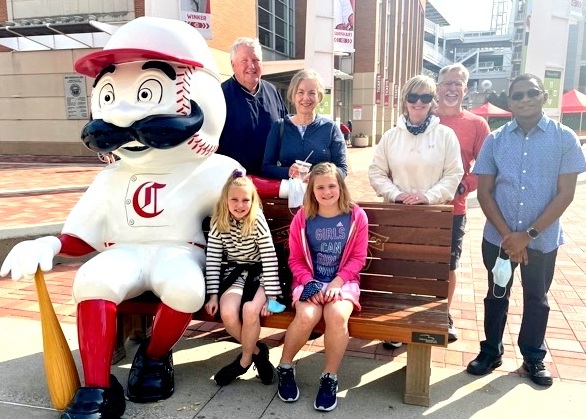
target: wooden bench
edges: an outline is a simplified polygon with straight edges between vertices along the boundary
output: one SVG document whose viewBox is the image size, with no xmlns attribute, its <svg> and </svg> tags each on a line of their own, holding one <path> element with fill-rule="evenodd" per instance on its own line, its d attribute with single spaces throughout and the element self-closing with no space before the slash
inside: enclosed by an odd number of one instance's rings
<svg viewBox="0 0 586 419">
<path fill-rule="evenodd" d="M 448 317 L 447 303 L 452 221 L 452 207 L 447 205 L 427 206 L 409 206 L 397 204 L 369 203 L 358 203 L 366 211 L 369 221 L 369 243 L 367 263 L 361 273 L 361 298 L 362 311 L 353 313 L 349 321 L 350 337 L 371 340 L 387 340 L 407 343 L 407 359 L 404 403 L 429 407 L 429 387 L 431 371 L 431 346 L 447 346 Z M 290 275 L 287 264 L 289 225 L 293 215 L 287 205 L 287 201 L 275 199 L 263 201 L 265 214 L 273 235 L 282 275 Z M 123 344 L 127 336 L 138 327 L 145 333 L 151 322 L 156 309 L 157 300 L 152 294 L 148 297 L 141 296 L 124 302 L 119 306 L 119 346 Z M 285 330 L 294 318 L 294 311 L 289 309 L 282 313 L 263 319 L 263 326 Z M 193 315 L 195 319 L 211 320 L 203 309 Z M 317 332 L 323 331 L 323 322 L 316 327 Z"/>
</svg>

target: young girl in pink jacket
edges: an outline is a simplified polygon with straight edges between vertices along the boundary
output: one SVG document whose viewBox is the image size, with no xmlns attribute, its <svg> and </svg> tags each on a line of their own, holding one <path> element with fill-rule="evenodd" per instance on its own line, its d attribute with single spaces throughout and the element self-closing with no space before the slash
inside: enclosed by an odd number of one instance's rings
<svg viewBox="0 0 586 419">
<path fill-rule="evenodd" d="M 330 411 L 337 406 L 337 372 L 349 340 L 348 321 L 353 309 L 359 310 L 360 280 L 359 273 L 366 261 L 368 238 L 368 222 L 364 210 L 352 202 L 340 170 L 333 163 L 320 163 L 313 168 L 310 174 L 303 207 L 298 211 L 291 224 L 289 240 L 290 252 L 289 265 L 293 275 L 293 305 L 296 310 L 295 318 L 287 329 L 282 356 L 277 370 L 279 379 L 278 394 L 284 402 L 293 402 L 299 399 L 299 390 L 296 383 L 293 359 L 307 341 L 315 325 L 323 318 L 325 322 L 324 342 L 326 359 L 314 405 L 317 410 Z"/>
</svg>

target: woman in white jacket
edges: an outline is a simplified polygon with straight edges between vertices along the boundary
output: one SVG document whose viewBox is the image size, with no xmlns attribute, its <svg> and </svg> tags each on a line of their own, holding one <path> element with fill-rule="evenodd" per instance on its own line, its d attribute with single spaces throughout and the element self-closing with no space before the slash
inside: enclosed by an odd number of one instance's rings
<svg viewBox="0 0 586 419">
<path fill-rule="evenodd" d="M 385 132 L 374 153 L 373 161 L 369 168 L 369 180 L 377 195 L 383 197 L 385 202 L 403 203 L 408 205 L 421 204 L 443 204 L 453 199 L 464 172 L 461 160 L 459 142 L 453 130 L 439 123 L 439 118 L 432 114 L 435 108 L 436 82 L 426 75 L 419 75 L 408 80 L 402 91 L 402 101 L 403 115 L 399 118 L 395 127 Z"/>
<path fill-rule="evenodd" d="M 453 199 L 464 172 L 460 154 L 459 142 L 454 131 L 450 128 L 439 123 L 439 118 L 432 114 L 435 109 L 436 82 L 426 75 L 418 75 L 408 80 L 402 91 L 402 103 L 403 115 L 399 117 L 396 126 L 384 133 L 374 153 L 373 161 L 369 168 L 369 178 L 372 188 L 387 202 L 403 203 L 407 205 L 426 204 L 443 204 Z M 402 346 L 401 342 L 384 341 L 383 348 L 392 349 Z"/>
</svg>

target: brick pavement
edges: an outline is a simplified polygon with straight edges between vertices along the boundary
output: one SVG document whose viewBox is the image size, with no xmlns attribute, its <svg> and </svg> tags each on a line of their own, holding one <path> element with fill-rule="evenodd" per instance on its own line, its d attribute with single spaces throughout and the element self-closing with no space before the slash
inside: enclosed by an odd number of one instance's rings
<svg viewBox="0 0 586 419">
<path fill-rule="evenodd" d="M 560 248 L 554 281 L 549 295 L 551 309 L 546 341 L 549 350 L 545 362 L 554 375 L 563 381 L 586 383 L 586 233 L 586 184 L 579 184 L 574 201 L 563 217 L 567 243 Z M 2 181 L 0 188 L 0 229 L 63 220 L 86 186 L 103 165 L 88 159 L 82 161 L 74 159 L 62 164 L 60 158 L 51 158 L 52 164 L 46 164 L 43 159 L 7 158 L 0 156 L 0 174 Z M 473 201 L 468 213 L 468 223 L 459 273 L 459 282 L 451 311 L 460 334 L 459 340 L 445 348 L 432 348 L 433 365 L 437 367 L 465 368 L 466 364 L 477 355 L 479 340 L 483 339 L 483 299 L 486 293 L 486 271 L 482 263 L 480 247 L 484 217 L 478 205 Z M 15 282 L 2 278 L 0 282 L 0 315 L 39 319 L 34 283 L 30 281 Z M 517 272 L 513 289 L 507 326 L 504 338 L 505 352 L 503 365 L 495 373 L 525 375 L 520 369 L 523 360 L 516 342 L 519 333 L 522 305 L 520 280 Z M 56 266 L 52 272 L 46 274 L 47 285 L 60 321 L 75 322 L 75 306 L 71 297 L 71 281 L 79 263 L 73 262 Z M 373 148 L 357 149 L 349 148 L 350 173 L 347 182 L 355 201 L 377 200 L 368 183 L 366 172 Z M 392 351 L 384 350 L 378 341 L 365 341 L 352 339 L 347 355 L 387 360 L 407 358 L 405 347 Z M 186 334 L 204 337 L 226 337 L 223 329 L 216 323 L 193 322 Z M 273 346 L 281 345 L 284 331 L 263 329 L 263 337 Z M 308 342 L 307 349 L 320 352 L 323 348 L 323 339 Z M 23 191 L 37 189 L 33 194 Z"/>
</svg>

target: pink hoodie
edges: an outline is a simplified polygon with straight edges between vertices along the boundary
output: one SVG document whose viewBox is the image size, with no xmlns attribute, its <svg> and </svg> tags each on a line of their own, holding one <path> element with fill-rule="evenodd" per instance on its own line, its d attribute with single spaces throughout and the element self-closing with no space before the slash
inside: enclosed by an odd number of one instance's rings
<svg viewBox="0 0 586 419">
<path fill-rule="evenodd" d="M 351 225 L 347 242 L 344 248 L 339 268 L 337 274 L 347 283 L 351 282 L 360 283 L 359 271 L 364 267 L 366 261 L 368 242 L 368 220 L 365 211 L 356 204 L 351 209 Z M 291 223 L 290 229 L 289 242 L 290 253 L 289 260 L 289 266 L 292 272 L 293 279 L 292 284 L 292 289 L 305 284 L 309 281 L 314 279 L 312 260 L 309 247 L 306 236 L 306 217 L 302 207 L 296 214 Z"/>
</svg>

